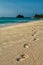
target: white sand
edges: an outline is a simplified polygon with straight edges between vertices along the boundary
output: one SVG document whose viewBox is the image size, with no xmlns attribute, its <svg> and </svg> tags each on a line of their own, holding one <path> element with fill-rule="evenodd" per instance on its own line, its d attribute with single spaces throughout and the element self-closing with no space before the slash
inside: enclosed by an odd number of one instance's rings
<svg viewBox="0 0 43 65">
<path fill-rule="evenodd" d="M 41 21 L 38 21 L 27 23 L 20 24 L 6 27 L 2 28 L 0 28 L 0 65 L 43 65 L 43 20 L 39 20 Z M 17 61 L 17 58 L 21 58 L 22 61 Z M 28 48 L 25 47 L 24 49 L 24 44 L 25 44 L 29 45 L 27 46 Z M 23 55 L 24 53 L 24 58 L 19 57 L 22 55 Z"/>
</svg>

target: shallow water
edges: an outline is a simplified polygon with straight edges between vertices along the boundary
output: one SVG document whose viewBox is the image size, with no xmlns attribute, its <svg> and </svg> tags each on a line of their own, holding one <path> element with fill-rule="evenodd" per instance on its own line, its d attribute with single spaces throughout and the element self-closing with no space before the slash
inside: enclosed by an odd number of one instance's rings
<svg viewBox="0 0 43 65">
<path fill-rule="evenodd" d="M 0 24 L 12 23 L 21 23 L 30 21 L 35 20 L 39 20 L 41 19 L 31 18 L 18 18 L 10 17 L 6 17 L 4 18 L 0 18 Z"/>
</svg>

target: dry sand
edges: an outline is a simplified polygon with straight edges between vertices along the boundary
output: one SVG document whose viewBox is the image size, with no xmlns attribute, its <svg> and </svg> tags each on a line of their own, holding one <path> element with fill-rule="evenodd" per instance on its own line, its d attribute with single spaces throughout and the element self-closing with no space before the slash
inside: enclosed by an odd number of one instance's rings
<svg viewBox="0 0 43 65">
<path fill-rule="evenodd" d="M 6 27 L 2 28 L 0 28 L 0 65 L 43 65 L 43 20 L 39 20 L 41 21 L 38 21 L 27 23 L 20 24 Z"/>
</svg>

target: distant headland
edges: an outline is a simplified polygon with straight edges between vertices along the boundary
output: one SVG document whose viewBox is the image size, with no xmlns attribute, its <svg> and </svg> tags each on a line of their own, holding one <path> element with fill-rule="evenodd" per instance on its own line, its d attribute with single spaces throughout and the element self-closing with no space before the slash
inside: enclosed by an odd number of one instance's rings
<svg viewBox="0 0 43 65">
<path fill-rule="evenodd" d="M 32 17 L 37 18 L 43 18 L 43 15 L 41 14 L 36 14 Z"/>
<path fill-rule="evenodd" d="M 32 17 L 35 18 L 43 18 L 43 15 L 41 14 L 36 14 Z M 24 15 L 20 15 L 20 14 L 15 17 L 17 18 L 25 18 Z"/>
<path fill-rule="evenodd" d="M 19 14 L 19 15 L 16 16 L 16 18 L 24 18 L 24 16 Z"/>
</svg>

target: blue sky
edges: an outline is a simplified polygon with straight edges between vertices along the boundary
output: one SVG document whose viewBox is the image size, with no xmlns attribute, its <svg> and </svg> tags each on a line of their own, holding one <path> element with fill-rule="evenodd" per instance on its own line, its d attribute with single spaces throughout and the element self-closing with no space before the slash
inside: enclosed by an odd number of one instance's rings
<svg viewBox="0 0 43 65">
<path fill-rule="evenodd" d="M 9 16 L 13 17 L 14 15 L 14 17 L 19 14 L 23 14 L 25 16 L 32 16 L 36 13 L 39 14 L 43 14 L 43 0 L 0 0 L 0 16 L 3 17 L 9 17 Z"/>
</svg>

